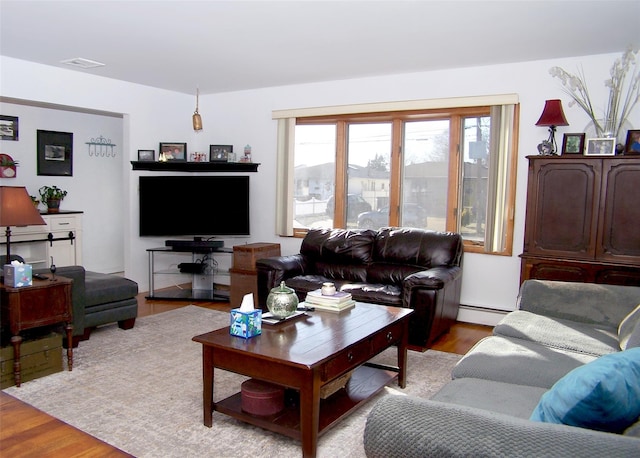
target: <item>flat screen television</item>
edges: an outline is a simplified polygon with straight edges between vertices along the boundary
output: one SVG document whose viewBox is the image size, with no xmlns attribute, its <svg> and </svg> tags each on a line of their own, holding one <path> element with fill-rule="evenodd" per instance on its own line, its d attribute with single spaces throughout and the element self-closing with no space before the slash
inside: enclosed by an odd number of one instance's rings
<svg viewBox="0 0 640 458">
<path fill-rule="evenodd" d="M 144 176 L 139 178 L 139 236 L 250 236 L 249 176 Z"/>
</svg>

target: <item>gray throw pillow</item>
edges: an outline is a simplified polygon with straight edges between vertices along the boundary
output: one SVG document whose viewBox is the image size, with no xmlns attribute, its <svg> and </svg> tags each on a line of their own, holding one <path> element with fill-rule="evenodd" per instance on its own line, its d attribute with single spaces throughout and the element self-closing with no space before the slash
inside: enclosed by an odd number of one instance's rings
<svg viewBox="0 0 640 458">
<path fill-rule="evenodd" d="M 618 328 L 618 335 L 620 348 L 624 351 L 624 350 L 640 346 L 640 304 L 635 309 L 626 316 L 621 322 Z"/>
</svg>

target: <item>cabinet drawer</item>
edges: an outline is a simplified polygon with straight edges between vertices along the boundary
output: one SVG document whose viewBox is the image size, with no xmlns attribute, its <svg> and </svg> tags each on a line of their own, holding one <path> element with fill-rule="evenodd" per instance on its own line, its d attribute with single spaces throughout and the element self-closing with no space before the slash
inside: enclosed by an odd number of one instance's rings
<svg viewBox="0 0 640 458">
<path fill-rule="evenodd" d="M 322 379 L 323 382 L 329 381 L 347 371 L 356 367 L 370 359 L 372 357 L 371 346 L 371 341 L 367 339 L 344 350 L 333 359 L 326 364 Z"/>
<path fill-rule="evenodd" d="M 14 238 L 23 235 L 46 234 L 49 230 L 47 225 L 32 225 L 28 226 L 11 226 L 11 239 L 13 242 Z M 6 231 L 6 227 L 0 227 L 0 232 L 3 237 L 4 242 L 6 237 L 4 237 Z"/>
<path fill-rule="evenodd" d="M 75 224 L 76 221 L 74 217 L 70 216 L 71 217 L 61 217 L 51 218 L 50 225 L 50 231 L 55 232 L 53 231 L 65 230 L 67 231 L 76 229 Z"/>
<path fill-rule="evenodd" d="M 388 347 L 392 345 L 392 343 L 397 342 L 402 334 L 403 327 L 402 323 L 395 323 L 386 330 L 385 332 L 376 334 L 372 341 L 371 350 L 374 355 L 379 353 Z"/>
</svg>

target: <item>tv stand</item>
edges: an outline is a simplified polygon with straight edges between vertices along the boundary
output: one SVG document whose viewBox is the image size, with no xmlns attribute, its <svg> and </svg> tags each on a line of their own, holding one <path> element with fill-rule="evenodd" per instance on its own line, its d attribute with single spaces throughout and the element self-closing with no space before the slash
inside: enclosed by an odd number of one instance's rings
<svg viewBox="0 0 640 458">
<path fill-rule="evenodd" d="M 228 290 L 215 289 L 214 281 L 213 254 L 233 254 L 233 249 L 223 247 L 223 242 L 219 241 L 219 246 L 195 246 L 190 248 L 182 247 L 175 249 L 169 246 L 147 249 L 149 260 L 149 293 L 146 299 L 181 300 L 206 301 L 229 301 L 230 294 Z M 207 266 L 202 273 L 181 273 L 178 265 L 184 262 L 196 263 L 208 257 Z M 174 277 L 177 288 L 155 291 L 155 276 Z M 168 268 L 156 269 L 156 258 L 158 254 L 173 256 L 175 259 Z M 182 287 L 182 283 L 188 283 L 187 277 L 191 283 L 191 287 Z M 216 275 L 229 275 L 228 272 L 217 272 Z M 181 242 L 194 243 L 204 243 L 187 240 Z"/>
<path fill-rule="evenodd" d="M 205 249 L 204 253 L 211 249 L 218 249 L 224 247 L 224 241 L 220 240 L 204 240 L 195 238 L 192 240 L 186 240 L 182 239 L 174 240 L 166 240 L 165 245 L 172 248 L 174 251 L 201 252 Z"/>
</svg>

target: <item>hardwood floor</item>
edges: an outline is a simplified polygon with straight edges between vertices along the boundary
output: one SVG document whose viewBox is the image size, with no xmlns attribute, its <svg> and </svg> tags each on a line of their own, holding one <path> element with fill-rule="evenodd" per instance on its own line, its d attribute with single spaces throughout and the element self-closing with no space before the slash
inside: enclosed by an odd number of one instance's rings
<svg viewBox="0 0 640 458">
<path fill-rule="evenodd" d="M 38 457 L 129 457 L 130 455 L 95 438 L 3 392 L 0 392 L 0 456 L 25 458 Z M 440 351 L 464 354 L 480 339 L 491 334 L 491 327 L 457 322 L 450 331 L 436 342 L 431 348 Z M 193 304 L 189 301 L 168 301 L 147 300 L 142 292 L 138 297 L 138 316 L 142 317 L 160 313 Z M 212 302 L 196 302 L 198 306 L 221 311 L 229 311 L 231 307 L 228 303 Z"/>
<path fill-rule="evenodd" d="M 16 458 L 45 457 L 128 457 L 132 456 L 37 409 L 3 392 L 0 392 L 0 456 Z"/>
</svg>

